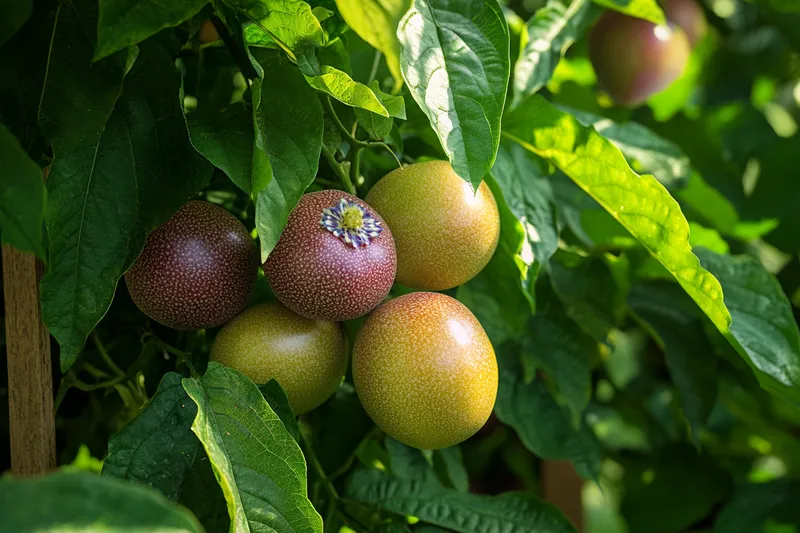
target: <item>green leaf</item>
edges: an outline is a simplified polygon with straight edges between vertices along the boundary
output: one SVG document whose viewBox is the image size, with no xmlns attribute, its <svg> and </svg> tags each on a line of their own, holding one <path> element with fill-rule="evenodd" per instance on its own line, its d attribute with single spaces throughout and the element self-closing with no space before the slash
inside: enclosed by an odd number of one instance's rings
<svg viewBox="0 0 800 533">
<path fill-rule="evenodd" d="M 296 417 L 289 403 L 288 398 L 285 393 L 276 380 L 272 379 L 264 385 L 257 386 L 272 410 L 277 414 L 286 429 L 296 441 L 300 442 L 301 437 L 299 425 Z"/>
<path fill-rule="evenodd" d="M 605 7 L 633 17 L 645 19 L 655 24 L 666 24 L 666 19 L 662 10 L 659 6 L 656 0 L 594 0 L 595 3 Z"/>
<path fill-rule="evenodd" d="M 724 304 L 720 284 L 709 272 L 703 269 L 689 246 L 689 227 L 677 203 L 660 183 L 649 175 L 637 175 L 628 165 L 620 151 L 593 129 L 582 126 L 574 117 L 557 109 L 538 95 L 534 95 L 508 117 L 504 134 L 555 165 L 596 201 L 636 238 L 651 255 L 664 266 L 721 332 L 727 333 L 731 318 Z"/>
<path fill-rule="evenodd" d="M 311 435 L 309 440 L 322 467 L 328 476 L 333 476 L 346 470 L 350 465 L 359 446 L 373 428 L 374 424 L 364 410 L 353 388 L 349 383 L 344 382 L 330 399 L 307 415 L 311 431 Z"/>
<path fill-rule="evenodd" d="M 800 4 L 794 0 L 749 0 L 762 6 L 779 12 L 788 13 L 800 13 Z"/>
<path fill-rule="evenodd" d="M 168 2 L 157 0 L 99 0 L 99 19 L 97 27 L 97 44 L 94 54 L 94 60 L 101 59 L 127 47 L 138 43 L 166 28 L 176 26 L 191 18 L 205 5 L 206 0 L 179 0 Z"/>
<path fill-rule="evenodd" d="M 4 13 L 0 20 L 0 48 L 4 45 L 12 35 L 14 35 L 27 21 L 30 17 L 33 11 L 33 0 L 0 0 L 0 13 Z M 399 51 L 399 43 L 398 45 L 398 53 Z M 398 75 L 399 73 L 399 65 L 398 67 Z"/>
<path fill-rule="evenodd" d="M 373 91 L 390 114 L 389 118 L 378 115 L 372 112 L 357 108 L 353 109 L 360 126 L 364 128 L 372 139 L 377 140 L 382 140 L 390 133 L 393 126 L 393 121 L 391 117 L 397 117 L 405 120 L 406 116 L 405 108 L 405 104 L 402 96 L 395 96 L 385 93 L 380 90 L 378 82 L 374 81 L 371 87 Z"/>
<path fill-rule="evenodd" d="M 501 531 L 505 533 L 529 533 L 533 531 L 545 533 L 574 533 L 575 529 L 555 507 L 538 499 L 531 493 L 511 492 L 495 496 L 487 496 L 464 493 L 430 484 L 399 479 L 388 475 L 378 470 L 358 470 L 349 479 L 346 491 L 348 497 L 389 512 L 418 517 L 421 521 L 462 533 L 472 533 L 476 531 Z"/>
<path fill-rule="evenodd" d="M 0 123 L 0 166 L 3 170 L 3 186 L 0 190 L 0 235 L 3 243 L 9 244 L 24 252 L 31 252 L 41 259 L 47 259 L 43 241 L 43 231 L 46 192 L 41 169 L 31 160 L 19 144 L 16 138 L 8 131 L 4 125 Z"/>
<path fill-rule="evenodd" d="M 259 118 L 267 153 L 272 164 L 273 180 L 256 196 L 256 225 L 261 245 L 262 262 L 276 245 L 290 214 L 306 189 L 316 178 L 322 145 L 324 128 L 323 110 L 316 93 L 308 87 L 301 73 L 286 60 L 274 53 L 257 55 L 260 64 L 267 76 L 253 85 L 260 87 L 261 99 Z"/>
<path fill-rule="evenodd" d="M 574 0 L 570 2 L 559 0 L 550 0 L 545 7 L 538 9 L 530 20 L 526 24 L 525 30 L 522 34 L 522 40 L 519 57 L 514 68 L 514 106 L 518 105 L 521 101 L 540 90 L 551 78 L 562 55 L 580 36 L 591 5 L 590 0 Z"/>
<path fill-rule="evenodd" d="M 724 291 L 726 305 L 731 312 L 732 322 L 725 336 L 747 363 L 752 367 L 759 382 L 764 389 L 783 397 L 797 405 L 800 401 L 800 334 L 792 312 L 791 305 L 777 280 L 755 259 L 748 257 L 735 257 L 719 255 L 704 249 L 695 251 L 704 267 L 718 278 Z"/>
<path fill-rule="evenodd" d="M 411 94 L 430 121 L 456 173 L 476 188 L 493 165 L 498 148 L 501 122 L 510 73 L 509 48 L 509 31 L 501 9 L 495 0 L 415 0 L 414 5 L 399 23 L 398 36 L 402 46 L 401 63 L 404 78 Z"/>
<path fill-rule="evenodd" d="M 459 446 L 454 446 L 433 451 L 433 465 L 441 483 L 446 487 L 453 488 L 461 492 L 469 492 L 469 477 L 465 466 L 463 463 L 461 450 Z"/>
<path fill-rule="evenodd" d="M 629 533 L 677 533 L 686 531 L 691 525 L 707 516 L 718 502 L 724 501 L 729 490 L 729 481 L 727 475 L 708 454 L 701 455 L 686 444 L 675 444 L 662 449 L 657 455 L 643 458 L 632 464 L 625 464 L 624 495 L 621 505 L 621 511 L 627 522 Z"/>
<path fill-rule="evenodd" d="M 800 495 L 800 486 L 795 480 L 782 479 L 767 483 L 759 484 L 746 484 L 740 487 L 735 496 L 720 512 L 714 525 L 713 533 L 749 533 L 757 531 L 766 531 L 763 526 L 769 519 L 782 523 L 800 525 L 800 508 L 796 505 Z"/>
<path fill-rule="evenodd" d="M 398 25 L 401 19 L 411 6 L 412 0 L 336 0 L 336 4 L 342 16 L 350 28 L 354 31 L 365 41 L 384 54 L 390 71 L 395 81 L 395 92 L 402 86 L 402 77 L 400 65 L 401 46 L 396 34 Z"/>
<path fill-rule="evenodd" d="M 50 244 L 50 268 L 40 283 L 44 321 L 61 346 L 61 370 L 69 368 L 81 351 L 87 336 L 109 308 L 118 280 L 141 251 L 147 232 L 166 220 L 210 178 L 211 168 L 200 159 L 190 145 L 178 100 L 179 78 L 171 58 L 159 44 L 149 42 L 141 50 L 121 96 L 121 82 L 133 58 L 124 51 L 91 65 L 91 43 L 83 27 L 95 18 L 88 8 L 78 13 L 75 3 L 62 5 L 42 107 L 43 126 L 52 139 L 54 160 L 47 184 L 49 197 L 46 215 Z"/>
<path fill-rule="evenodd" d="M 346 72 L 324 64 L 320 69 L 320 73 L 312 76 L 306 75 L 307 83 L 317 90 L 327 94 L 346 105 L 370 111 L 384 117 L 390 117 L 391 115 L 378 96 L 367 86 L 359 82 L 354 81 Z"/>
<path fill-rule="evenodd" d="M 422 450 L 412 448 L 401 443 L 390 437 L 386 437 L 385 444 L 390 460 L 390 467 L 393 474 L 399 478 L 408 481 L 418 481 L 422 483 L 429 484 L 440 485 L 432 464 L 432 456 L 424 454 Z"/>
<path fill-rule="evenodd" d="M 7 479 L 0 482 L 0 531 L 53 533 L 68 532 L 94 533 L 100 531 L 107 533 L 174 533 L 183 532 L 202 533 L 203 529 L 192 516 L 183 509 L 172 504 L 155 491 L 114 479 L 81 472 L 61 472 L 50 475 L 25 479 Z"/>
<path fill-rule="evenodd" d="M 275 38 L 291 52 L 297 52 L 305 47 L 325 46 L 325 35 L 319 21 L 314 15 L 309 4 L 301 0 L 225 0 L 226 4 L 246 15 L 254 24 L 248 27 L 246 32 L 247 42 L 268 41 L 275 42 Z"/>
<path fill-rule="evenodd" d="M 539 377 L 531 383 L 525 383 L 523 376 L 523 368 L 515 351 L 506 346 L 496 348 L 500 373 L 499 387 L 495 413 L 502 422 L 512 427 L 529 450 L 543 459 L 563 459 L 571 461 L 581 476 L 585 478 L 596 478 L 599 472 L 602 455 L 598 442 L 588 426 L 584 424 L 577 430 L 561 408 L 552 397 L 543 380 Z"/>
<path fill-rule="evenodd" d="M 192 425 L 192 430 L 202 443 L 225 495 L 233 528 L 238 532 L 262 531 L 270 528 L 278 532 L 322 532 L 322 521 L 306 496 L 306 465 L 298 444 L 286 429 L 280 419 L 271 409 L 256 386 L 242 374 L 212 362 L 203 378 L 188 378 L 183 380 L 183 387 L 198 407 L 197 417 Z"/>
<path fill-rule="evenodd" d="M 207 531 L 226 531 L 229 527 L 229 518 L 225 501 L 211 469 L 209 461 L 197 437 L 192 433 L 191 426 L 197 414 L 197 407 L 184 391 L 179 374 L 171 372 L 164 375 L 154 396 L 141 413 L 109 440 L 109 455 L 103 465 L 102 475 L 124 479 L 154 488 L 170 499 L 181 503 L 194 512 Z"/>
<path fill-rule="evenodd" d="M 713 348 L 707 338 L 693 302 L 675 285 L 661 282 L 635 286 L 628 297 L 630 308 L 642 326 L 659 345 L 664 352 L 671 377 L 680 392 L 681 404 L 689 424 L 692 438 L 699 444 L 700 434 L 717 400 L 717 360 Z"/>
</svg>

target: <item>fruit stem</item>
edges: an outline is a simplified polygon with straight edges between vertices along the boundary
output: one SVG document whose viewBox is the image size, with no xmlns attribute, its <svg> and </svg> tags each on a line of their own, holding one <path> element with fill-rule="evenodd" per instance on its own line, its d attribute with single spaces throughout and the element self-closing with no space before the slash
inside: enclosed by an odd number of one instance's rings
<svg viewBox="0 0 800 533">
<path fill-rule="evenodd" d="M 356 196 L 356 189 L 354 184 L 358 183 L 360 172 L 361 146 L 353 146 L 350 155 L 349 186 L 347 191 Z"/>
</svg>

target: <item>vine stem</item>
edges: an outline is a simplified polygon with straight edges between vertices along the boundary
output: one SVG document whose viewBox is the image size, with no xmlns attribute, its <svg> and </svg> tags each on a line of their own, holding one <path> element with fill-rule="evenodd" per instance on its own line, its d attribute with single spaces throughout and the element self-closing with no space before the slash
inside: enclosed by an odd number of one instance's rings
<svg viewBox="0 0 800 533">
<path fill-rule="evenodd" d="M 349 143 L 353 146 L 368 147 L 370 143 L 358 140 L 346 128 L 339 118 L 332 104 L 330 97 L 327 94 L 322 97 L 323 104 L 334 124 L 337 129 Z"/>
<path fill-rule="evenodd" d="M 91 335 L 93 342 L 104 361 L 112 371 L 122 378 L 126 378 L 126 373 L 114 362 L 108 353 L 105 347 L 100 340 L 95 330 Z"/>
</svg>

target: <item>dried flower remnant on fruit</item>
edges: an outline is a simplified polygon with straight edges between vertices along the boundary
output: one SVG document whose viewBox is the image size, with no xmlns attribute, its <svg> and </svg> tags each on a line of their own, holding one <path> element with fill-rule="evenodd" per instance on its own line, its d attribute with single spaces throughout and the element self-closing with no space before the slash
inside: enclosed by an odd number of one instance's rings
<svg viewBox="0 0 800 533">
<path fill-rule="evenodd" d="M 339 239 L 355 248 L 368 246 L 371 239 L 377 238 L 383 230 L 379 221 L 370 212 L 359 205 L 342 198 L 337 204 L 322 211 L 321 225 Z"/>
</svg>

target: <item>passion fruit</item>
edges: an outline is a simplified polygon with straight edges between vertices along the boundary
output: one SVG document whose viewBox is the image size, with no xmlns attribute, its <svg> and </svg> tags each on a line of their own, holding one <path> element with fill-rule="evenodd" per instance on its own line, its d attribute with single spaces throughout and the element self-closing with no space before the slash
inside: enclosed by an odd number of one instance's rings
<svg viewBox="0 0 800 533">
<path fill-rule="evenodd" d="M 457 300 L 439 293 L 414 292 L 389 301 L 371 313 L 357 334 L 353 350 L 352 369 L 355 388 L 367 413 L 388 435 L 409 446 L 427 449 L 438 449 L 458 444 L 479 430 L 492 413 L 498 386 L 498 367 L 493 348 L 483 328 L 471 312 Z"/>
<path fill-rule="evenodd" d="M 278 299 L 291 310 L 307 318 L 337 322 L 358 317 L 370 311 L 386 297 L 394 281 L 397 262 L 392 232 L 375 210 L 359 198 L 338 190 L 327 190 L 303 195 L 290 215 L 286 226 L 277 244 L 263 265 L 265 276 Z"/>
</svg>

